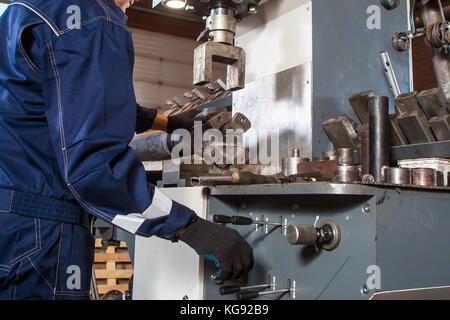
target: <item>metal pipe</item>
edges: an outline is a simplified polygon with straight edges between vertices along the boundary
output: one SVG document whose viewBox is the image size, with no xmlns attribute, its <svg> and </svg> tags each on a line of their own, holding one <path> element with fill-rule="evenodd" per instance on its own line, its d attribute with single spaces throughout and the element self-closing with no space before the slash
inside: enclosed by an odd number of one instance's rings
<svg viewBox="0 0 450 320">
<path fill-rule="evenodd" d="M 388 121 L 389 113 L 389 101 L 388 97 L 382 96 L 376 96 L 369 99 L 369 172 L 374 178 L 375 182 L 382 182 L 382 167 L 389 165 L 389 119 Z"/>
</svg>

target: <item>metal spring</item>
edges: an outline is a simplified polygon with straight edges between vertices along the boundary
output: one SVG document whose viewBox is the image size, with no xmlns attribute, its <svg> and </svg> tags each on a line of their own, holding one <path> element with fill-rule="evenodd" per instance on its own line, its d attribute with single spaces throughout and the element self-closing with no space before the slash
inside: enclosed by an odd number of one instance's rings
<svg viewBox="0 0 450 320">
<path fill-rule="evenodd" d="M 450 44 L 450 21 L 442 21 L 437 23 L 429 25 L 426 31 L 426 38 L 428 42 L 432 47 L 437 48 L 447 48 Z"/>
</svg>

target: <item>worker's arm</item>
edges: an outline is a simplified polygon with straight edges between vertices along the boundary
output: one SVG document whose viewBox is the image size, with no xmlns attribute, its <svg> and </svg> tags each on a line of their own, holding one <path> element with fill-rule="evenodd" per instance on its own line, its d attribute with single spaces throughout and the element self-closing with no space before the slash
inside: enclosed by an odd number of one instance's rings
<svg viewBox="0 0 450 320">
<path fill-rule="evenodd" d="M 78 30 L 73 30 L 42 46 L 43 83 L 44 97 L 49 128 L 61 174 L 61 178 L 78 201 L 88 212 L 117 226 L 130 232 L 146 236 L 156 235 L 167 239 L 176 240 L 176 232 L 189 223 L 197 219 L 193 211 L 173 201 L 152 185 L 147 184 L 144 168 L 134 152 L 128 145 L 134 134 L 136 122 L 136 103 L 132 81 L 133 61 L 132 41 L 129 32 L 120 26 L 100 20 Z"/>
</svg>

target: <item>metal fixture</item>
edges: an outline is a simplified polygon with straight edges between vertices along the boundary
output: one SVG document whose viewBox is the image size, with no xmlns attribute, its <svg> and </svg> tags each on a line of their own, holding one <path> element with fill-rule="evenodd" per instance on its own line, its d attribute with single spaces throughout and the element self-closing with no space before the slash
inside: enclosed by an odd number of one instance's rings
<svg viewBox="0 0 450 320">
<path fill-rule="evenodd" d="M 317 228 L 313 225 L 297 225 L 293 224 L 288 226 L 286 233 L 286 238 L 289 243 L 293 245 L 315 245 L 323 248 L 327 250 L 331 250 L 335 249 L 338 245 L 340 241 L 341 237 L 341 231 L 339 226 L 336 222 L 327 220 L 323 222 L 321 226 Z"/>
</svg>

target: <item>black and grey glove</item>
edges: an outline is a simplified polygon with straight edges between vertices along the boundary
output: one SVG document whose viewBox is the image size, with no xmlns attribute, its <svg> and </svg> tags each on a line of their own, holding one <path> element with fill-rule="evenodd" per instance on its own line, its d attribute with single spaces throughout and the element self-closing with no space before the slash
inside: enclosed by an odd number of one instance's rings
<svg viewBox="0 0 450 320">
<path fill-rule="evenodd" d="M 174 115 L 168 116 L 167 131 L 169 133 L 171 133 L 177 129 L 185 129 L 190 131 L 193 129 L 195 121 L 199 121 L 204 122 L 216 115 L 224 110 L 224 108 L 209 108 L 201 110 L 199 108 L 195 108 L 190 110 L 184 111 Z"/>
<path fill-rule="evenodd" d="M 202 257 L 214 263 L 218 270 L 215 277 L 216 280 L 238 279 L 244 274 L 250 271 L 253 267 L 254 262 L 253 255 L 253 250 L 244 238 L 235 230 L 219 224 L 215 224 L 203 219 L 199 218 L 186 228 L 181 235 L 179 239 L 191 247 Z"/>
</svg>

